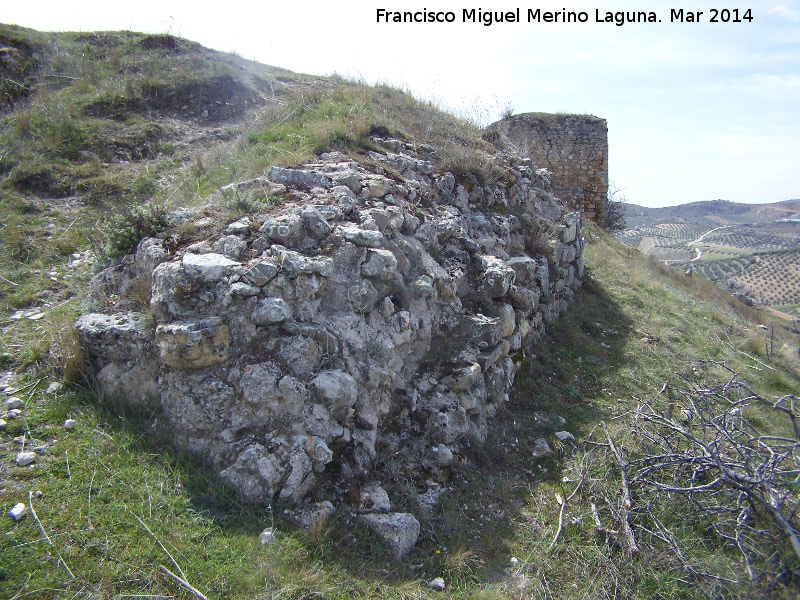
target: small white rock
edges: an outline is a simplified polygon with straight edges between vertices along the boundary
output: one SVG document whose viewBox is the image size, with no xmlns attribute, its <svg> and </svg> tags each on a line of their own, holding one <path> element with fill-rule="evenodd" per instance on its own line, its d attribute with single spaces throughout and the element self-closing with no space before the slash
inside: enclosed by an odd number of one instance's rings
<svg viewBox="0 0 800 600">
<path fill-rule="evenodd" d="M 0 431 L 4 430 L 5 429 L 7 424 L 6 420 L 2 419 L 0 419 Z"/>
<path fill-rule="evenodd" d="M 428 583 L 428 587 L 434 589 L 441 591 L 444 591 L 446 587 L 444 580 L 439 576 Z"/>
<path fill-rule="evenodd" d="M 16 455 L 15 461 L 18 466 L 22 467 L 26 466 L 35 462 L 37 458 L 36 454 L 33 452 L 21 452 Z"/>
<path fill-rule="evenodd" d="M 259 534 L 258 540 L 261 545 L 272 545 L 275 541 L 275 537 L 271 528 L 267 528 Z"/>
<path fill-rule="evenodd" d="M 62 388 L 64 384 L 57 382 L 51 382 L 46 390 L 46 393 L 51 394 L 59 392 Z"/>
<path fill-rule="evenodd" d="M 77 421 L 73 419 L 66 419 L 64 423 L 64 428 L 68 430 L 71 430 L 75 428 L 77 424 Z"/>
<path fill-rule="evenodd" d="M 17 418 L 21 413 L 22 411 L 19 409 L 12 409 L 7 411 L 7 416 L 10 420 L 11 419 Z"/>
<path fill-rule="evenodd" d="M 19 409 L 24 406 L 24 402 L 20 398 L 12 396 L 5 401 L 5 406 L 7 410 L 15 409 Z"/>
<path fill-rule="evenodd" d="M 17 503 L 13 508 L 9 510 L 8 514 L 11 519 L 16 522 L 22 519 L 26 514 L 26 506 L 22 503 Z"/>
<path fill-rule="evenodd" d="M 516 557 L 512 557 L 510 560 L 510 564 L 514 566 L 515 566 L 519 565 L 519 561 Z"/>
</svg>

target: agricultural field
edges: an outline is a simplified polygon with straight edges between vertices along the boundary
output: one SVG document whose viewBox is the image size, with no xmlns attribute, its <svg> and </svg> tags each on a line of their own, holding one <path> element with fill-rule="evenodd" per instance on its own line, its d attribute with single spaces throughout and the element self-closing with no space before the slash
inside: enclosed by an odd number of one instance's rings
<svg viewBox="0 0 800 600">
<path fill-rule="evenodd" d="M 780 307 L 800 303 L 800 223 L 779 222 L 797 208 L 797 201 L 753 206 L 717 201 L 660 209 L 645 209 L 635 206 L 633 217 L 628 219 L 629 228 L 616 234 L 618 240 L 650 257 L 684 270 L 691 266 L 695 272 L 728 289 L 749 302 L 762 305 Z"/>
</svg>

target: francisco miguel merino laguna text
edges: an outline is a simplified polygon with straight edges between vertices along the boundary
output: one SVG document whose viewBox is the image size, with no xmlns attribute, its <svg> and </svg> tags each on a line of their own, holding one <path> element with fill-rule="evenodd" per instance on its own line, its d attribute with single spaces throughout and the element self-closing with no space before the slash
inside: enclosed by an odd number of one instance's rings
<svg viewBox="0 0 800 600">
<path fill-rule="evenodd" d="M 420 11 L 395 11 L 379 8 L 377 14 L 377 23 L 452 23 L 456 21 L 456 13 L 452 11 L 437 11 L 424 8 Z M 628 23 L 652 23 L 661 22 L 654 11 L 620 11 L 614 12 L 595 9 L 595 23 L 614 23 L 617 27 Z M 485 11 L 473 8 L 462 10 L 461 22 L 481 23 L 487 27 L 495 23 L 521 23 L 520 9 L 505 11 Z M 526 17 L 528 23 L 587 23 L 590 15 L 585 11 L 543 11 L 539 9 L 527 9 Z M 741 10 L 737 9 L 708 10 L 710 23 L 753 21 L 751 9 Z M 693 23 L 702 21 L 705 12 L 680 9 L 670 9 L 670 22 Z"/>
</svg>

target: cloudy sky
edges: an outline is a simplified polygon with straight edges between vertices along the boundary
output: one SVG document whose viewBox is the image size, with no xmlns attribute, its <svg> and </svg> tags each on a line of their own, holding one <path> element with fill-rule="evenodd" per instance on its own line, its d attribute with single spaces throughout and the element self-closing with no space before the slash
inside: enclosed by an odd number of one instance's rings
<svg viewBox="0 0 800 600">
<path fill-rule="evenodd" d="M 609 177 L 631 202 L 653 207 L 720 198 L 742 202 L 771 202 L 800 197 L 800 0 L 704 2 L 696 0 L 567 0 L 526 4 L 516 0 L 484 6 L 443 0 L 378 4 L 366 1 L 253 3 L 236 0 L 210 4 L 171 0 L 127 2 L 38 0 L 7 3 L 0 12 L 1 21 L 44 30 L 128 30 L 181 35 L 210 47 L 299 72 L 318 74 L 336 73 L 403 86 L 418 96 L 435 100 L 459 114 L 483 121 L 494 120 L 506 106 L 518 113 L 531 111 L 591 113 L 608 120 L 610 152 Z M 377 23 L 377 10 L 453 11 L 454 23 Z M 520 11 L 521 21 L 488 25 L 463 21 L 463 10 Z M 528 23 L 527 10 L 586 12 L 587 23 Z M 597 14 L 652 10 L 661 23 L 597 23 Z M 727 24 L 721 12 L 712 24 L 712 7 L 731 9 Z M 684 22 L 671 21 L 672 10 L 683 9 Z M 687 22 L 688 11 L 704 11 L 696 22 Z M 740 20 L 750 8 L 752 20 L 733 23 L 737 8 Z"/>
</svg>

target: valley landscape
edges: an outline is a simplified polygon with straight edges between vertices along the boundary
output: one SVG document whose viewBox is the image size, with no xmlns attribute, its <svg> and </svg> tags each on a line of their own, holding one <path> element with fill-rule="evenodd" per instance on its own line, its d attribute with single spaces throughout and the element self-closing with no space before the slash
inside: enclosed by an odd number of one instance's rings
<svg viewBox="0 0 800 600">
<path fill-rule="evenodd" d="M 691 269 L 712 281 L 725 287 L 746 301 L 770 308 L 796 318 L 800 294 L 798 264 L 800 257 L 800 201 L 792 200 L 770 204 L 740 204 L 717 200 L 656 209 L 627 205 L 628 228 L 616 234 L 618 239 L 625 244 L 679 269 Z"/>
<path fill-rule="evenodd" d="M 562 129 L 591 125 L 591 145 L 603 120 L 588 115 L 505 115 L 500 127 L 484 128 L 392 87 L 291 72 L 211 50 L 176 36 L 116 32 L 48 33 L 0 24 L 0 385 L 0 598 L 25 598 L 397 598 L 795 598 L 800 591 L 800 552 L 797 475 L 800 364 L 797 329 L 756 305 L 789 311 L 799 302 L 800 225 L 780 221 L 800 212 L 800 200 L 754 207 L 714 201 L 661 210 L 628 206 L 628 229 L 614 237 L 576 210 L 604 206 L 595 189 L 556 182 L 558 174 L 503 138 L 519 121 L 541 126 L 554 146 Z M 709 278 L 682 274 L 689 265 Z"/>
</svg>

